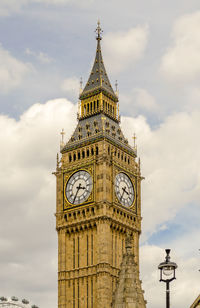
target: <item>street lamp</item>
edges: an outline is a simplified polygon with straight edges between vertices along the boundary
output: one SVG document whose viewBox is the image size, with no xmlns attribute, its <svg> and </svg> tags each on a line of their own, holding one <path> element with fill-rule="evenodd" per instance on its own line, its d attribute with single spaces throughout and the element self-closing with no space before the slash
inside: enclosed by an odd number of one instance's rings
<svg viewBox="0 0 200 308">
<path fill-rule="evenodd" d="M 170 308 L 170 290 L 169 286 L 170 282 L 176 279 L 175 274 L 175 269 L 177 268 L 177 264 L 173 262 L 170 262 L 170 258 L 169 253 L 170 255 L 170 249 L 165 249 L 166 254 L 165 261 L 159 264 L 158 269 L 160 269 L 160 281 L 162 281 L 166 283 L 166 308 Z"/>
</svg>

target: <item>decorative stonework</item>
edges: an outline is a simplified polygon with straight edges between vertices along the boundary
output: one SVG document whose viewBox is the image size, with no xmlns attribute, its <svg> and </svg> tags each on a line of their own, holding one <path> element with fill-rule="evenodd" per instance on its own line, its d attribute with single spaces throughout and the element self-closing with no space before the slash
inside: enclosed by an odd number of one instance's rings
<svg viewBox="0 0 200 308">
<path fill-rule="evenodd" d="M 146 308 L 146 301 L 144 300 L 143 293 L 141 286 L 141 282 L 139 279 L 139 274 L 138 265 L 135 260 L 135 257 L 133 253 L 133 242 L 132 238 L 130 234 L 128 234 L 125 241 L 126 248 L 126 252 L 123 256 L 122 262 L 120 267 L 119 278 L 117 283 L 116 290 L 113 295 L 112 308 Z"/>
</svg>

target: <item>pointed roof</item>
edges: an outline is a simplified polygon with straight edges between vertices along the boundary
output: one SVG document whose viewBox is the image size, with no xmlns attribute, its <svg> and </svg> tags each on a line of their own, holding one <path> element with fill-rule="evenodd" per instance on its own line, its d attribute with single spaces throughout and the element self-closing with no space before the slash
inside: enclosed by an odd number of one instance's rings
<svg viewBox="0 0 200 308">
<path fill-rule="evenodd" d="M 83 99 L 92 95 L 96 94 L 100 92 L 103 92 L 109 96 L 111 96 L 113 100 L 117 102 L 118 101 L 118 97 L 116 95 L 113 90 L 107 74 L 106 71 L 103 61 L 100 42 L 102 38 L 101 35 L 102 31 L 100 27 L 100 22 L 98 22 L 98 25 L 96 30 L 97 34 L 97 43 L 96 54 L 93 66 L 88 80 L 86 84 L 84 89 L 80 95 L 79 99 Z"/>
</svg>

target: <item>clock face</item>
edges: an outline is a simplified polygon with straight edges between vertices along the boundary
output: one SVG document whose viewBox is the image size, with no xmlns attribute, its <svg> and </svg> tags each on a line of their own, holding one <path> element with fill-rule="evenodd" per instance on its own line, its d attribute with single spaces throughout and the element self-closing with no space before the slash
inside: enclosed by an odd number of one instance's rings
<svg viewBox="0 0 200 308">
<path fill-rule="evenodd" d="M 90 174 L 87 171 L 81 170 L 72 175 L 69 179 L 66 186 L 65 192 L 67 200 L 72 204 L 77 205 L 82 203 L 86 201 L 88 198 L 92 190 L 92 178 Z"/>
<path fill-rule="evenodd" d="M 135 198 L 135 194 L 134 187 L 130 179 L 126 174 L 121 172 L 116 175 L 115 182 L 115 191 L 118 199 L 123 206 L 130 207 L 133 203 Z"/>
</svg>

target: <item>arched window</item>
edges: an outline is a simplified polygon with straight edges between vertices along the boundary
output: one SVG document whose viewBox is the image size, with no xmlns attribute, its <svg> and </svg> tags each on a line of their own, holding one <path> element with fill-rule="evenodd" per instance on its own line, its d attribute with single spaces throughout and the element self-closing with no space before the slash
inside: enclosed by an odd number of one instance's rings
<svg viewBox="0 0 200 308">
<path fill-rule="evenodd" d="M 93 111 L 96 112 L 96 101 L 94 101 L 93 104 Z"/>
<path fill-rule="evenodd" d="M 78 159 L 80 159 L 80 152 L 78 152 Z"/>
<path fill-rule="evenodd" d="M 91 148 L 91 155 L 94 155 L 94 150 L 95 149 Z"/>
<path fill-rule="evenodd" d="M 84 115 L 86 115 L 86 105 L 84 105 Z"/>
<path fill-rule="evenodd" d="M 87 157 L 89 157 L 89 149 L 87 149 Z"/>
<path fill-rule="evenodd" d="M 92 113 L 92 101 L 90 104 L 90 113 Z"/>
<path fill-rule="evenodd" d="M 82 154 L 82 158 L 85 158 L 85 151 L 83 149 Z"/>
<path fill-rule="evenodd" d="M 74 162 L 76 159 L 76 154 L 74 153 L 73 158 Z"/>
<path fill-rule="evenodd" d="M 72 160 L 72 157 L 70 153 L 69 155 L 69 162 L 73 161 Z"/>
<path fill-rule="evenodd" d="M 98 155 L 99 151 L 98 146 L 96 146 L 96 155 Z"/>
<path fill-rule="evenodd" d="M 87 111 L 89 114 L 89 102 L 87 105 Z"/>
<path fill-rule="evenodd" d="M 97 100 L 97 112 L 99 108 L 99 100 Z"/>
</svg>

